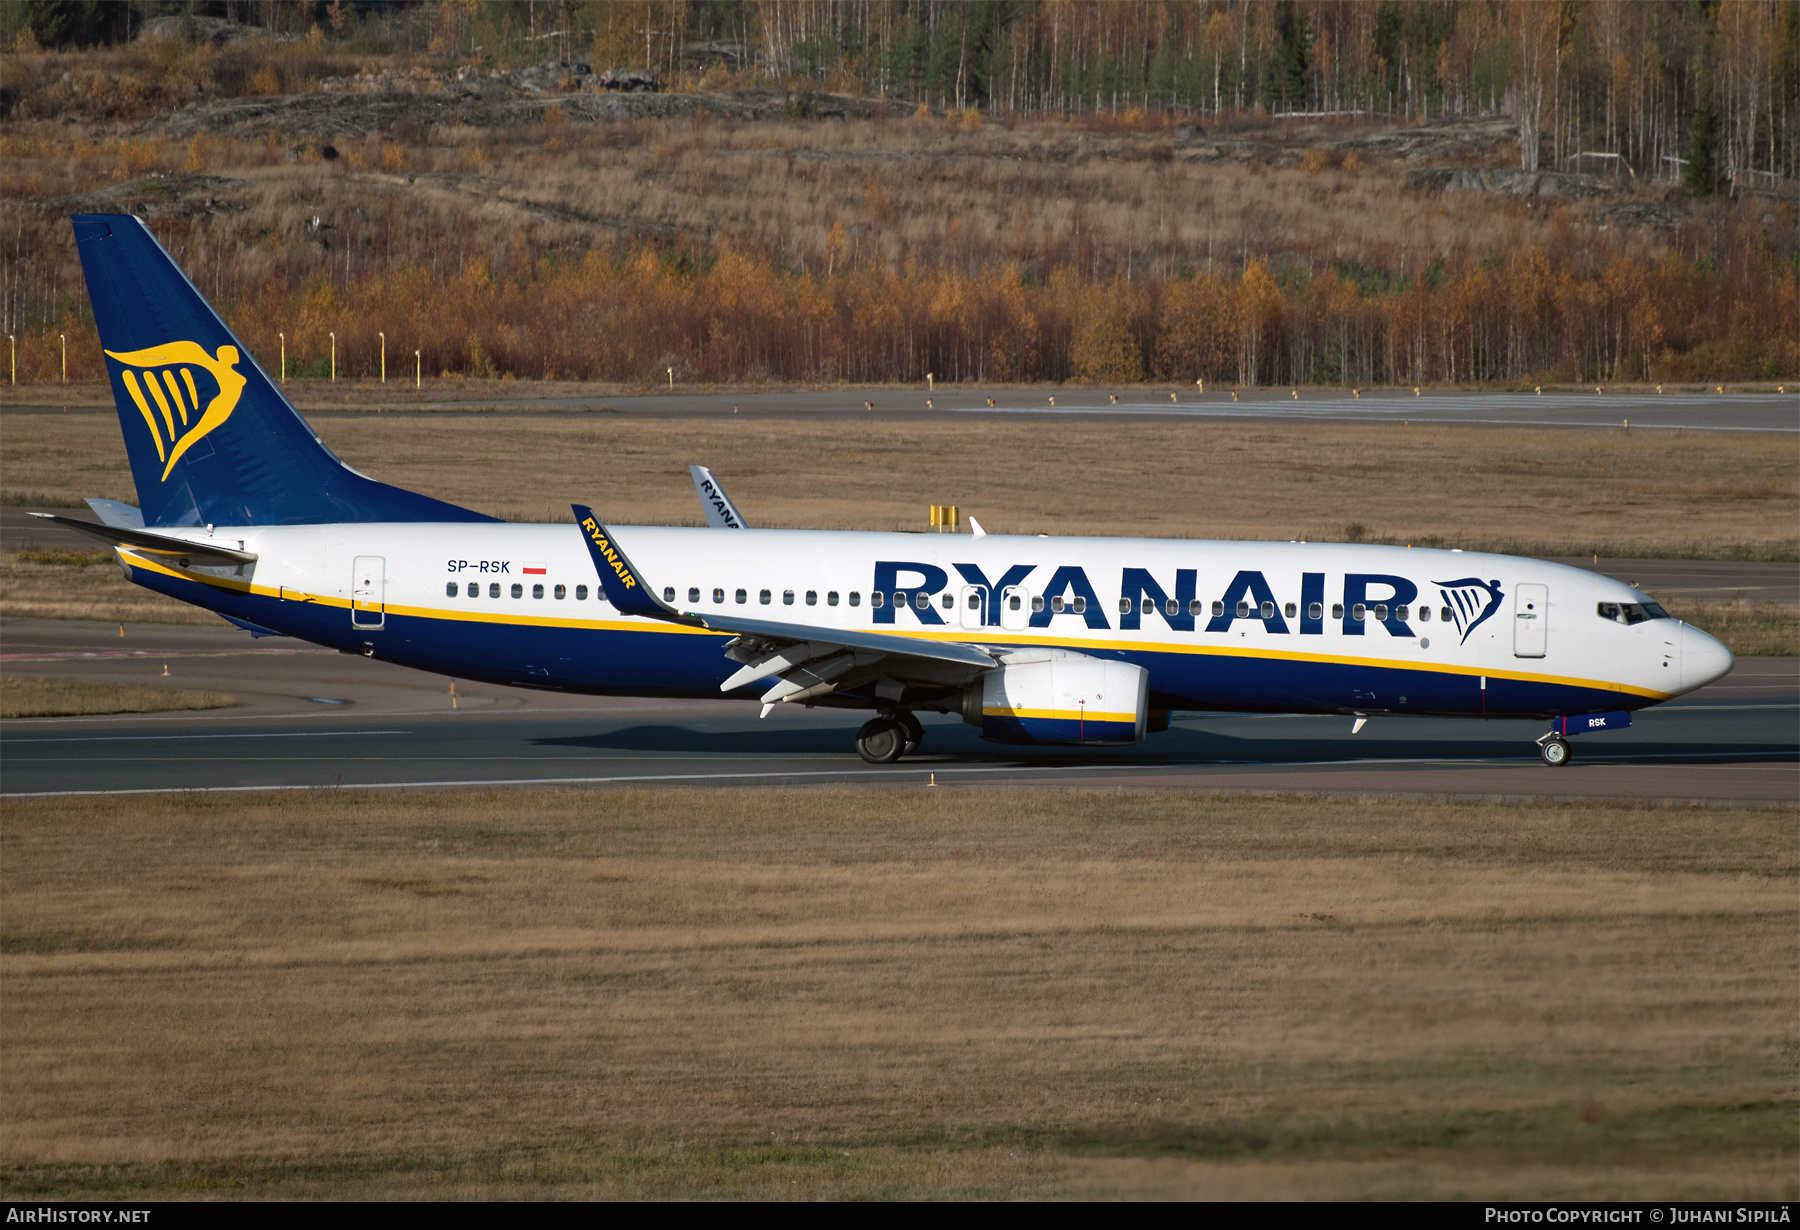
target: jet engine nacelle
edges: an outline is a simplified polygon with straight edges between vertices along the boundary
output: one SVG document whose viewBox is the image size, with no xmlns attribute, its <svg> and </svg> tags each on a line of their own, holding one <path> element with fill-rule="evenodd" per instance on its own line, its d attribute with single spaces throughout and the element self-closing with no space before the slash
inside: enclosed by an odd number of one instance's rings
<svg viewBox="0 0 1800 1230">
<path fill-rule="evenodd" d="M 1113 745 L 1140 743 L 1146 735 L 1148 672 L 1134 664 L 1070 654 L 1052 659 L 1004 664 L 969 687 L 963 697 L 963 720 L 980 727 L 983 739 L 1018 744 Z"/>
</svg>

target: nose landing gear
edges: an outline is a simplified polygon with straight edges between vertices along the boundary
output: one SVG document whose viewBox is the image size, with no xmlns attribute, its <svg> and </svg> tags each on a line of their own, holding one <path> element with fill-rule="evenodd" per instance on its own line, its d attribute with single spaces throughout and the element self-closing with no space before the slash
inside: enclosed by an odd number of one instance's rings
<svg viewBox="0 0 1800 1230">
<path fill-rule="evenodd" d="M 1629 711 L 1610 711 L 1571 716 L 1567 715 L 1554 718 L 1551 730 L 1537 741 L 1542 759 L 1548 767 L 1561 767 L 1569 763 L 1573 752 L 1567 737 L 1575 734 L 1609 730 L 1624 730 L 1632 725 Z"/>
</svg>

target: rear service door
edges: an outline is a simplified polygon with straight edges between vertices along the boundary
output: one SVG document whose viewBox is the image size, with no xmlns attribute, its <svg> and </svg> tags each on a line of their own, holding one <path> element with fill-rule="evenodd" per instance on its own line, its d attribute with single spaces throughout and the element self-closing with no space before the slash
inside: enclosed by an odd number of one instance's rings
<svg viewBox="0 0 1800 1230">
<path fill-rule="evenodd" d="M 1521 584 L 1514 589 L 1514 652 L 1516 657 L 1529 658 L 1543 658 L 1546 652 L 1547 612 L 1547 585 Z"/>
<path fill-rule="evenodd" d="M 384 622 L 384 557 L 355 557 L 351 601 L 351 619 L 354 627 L 368 629 L 382 629 Z"/>
</svg>

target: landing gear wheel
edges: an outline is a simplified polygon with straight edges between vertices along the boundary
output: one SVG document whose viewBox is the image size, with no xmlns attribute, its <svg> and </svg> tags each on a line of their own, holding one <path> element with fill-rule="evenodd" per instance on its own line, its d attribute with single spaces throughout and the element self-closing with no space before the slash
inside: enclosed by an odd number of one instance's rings
<svg viewBox="0 0 1800 1230">
<path fill-rule="evenodd" d="M 1540 754 L 1545 764 L 1551 767 L 1561 767 L 1568 764 L 1572 756 L 1572 749 L 1569 743 L 1560 738 L 1549 738 L 1540 745 Z"/>
<path fill-rule="evenodd" d="M 871 720 L 860 728 L 856 738 L 856 747 L 859 754 L 864 760 L 872 764 L 890 764 L 898 760 L 905 751 L 907 732 L 900 722 L 884 717 Z"/>
<path fill-rule="evenodd" d="M 911 711 L 896 714 L 896 719 L 905 730 L 905 745 L 902 755 L 911 756 L 916 753 L 924 737 L 922 725 Z"/>
</svg>

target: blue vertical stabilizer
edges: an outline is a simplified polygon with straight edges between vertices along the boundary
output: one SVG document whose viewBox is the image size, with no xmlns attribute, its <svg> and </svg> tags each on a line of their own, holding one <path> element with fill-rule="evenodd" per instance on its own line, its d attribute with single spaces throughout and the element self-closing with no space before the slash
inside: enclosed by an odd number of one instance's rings
<svg viewBox="0 0 1800 1230">
<path fill-rule="evenodd" d="M 345 466 L 320 440 L 140 220 L 130 215 L 76 215 L 74 230 L 146 526 L 311 524 L 339 522 L 485 522 L 497 519 L 369 479 Z"/>
</svg>

